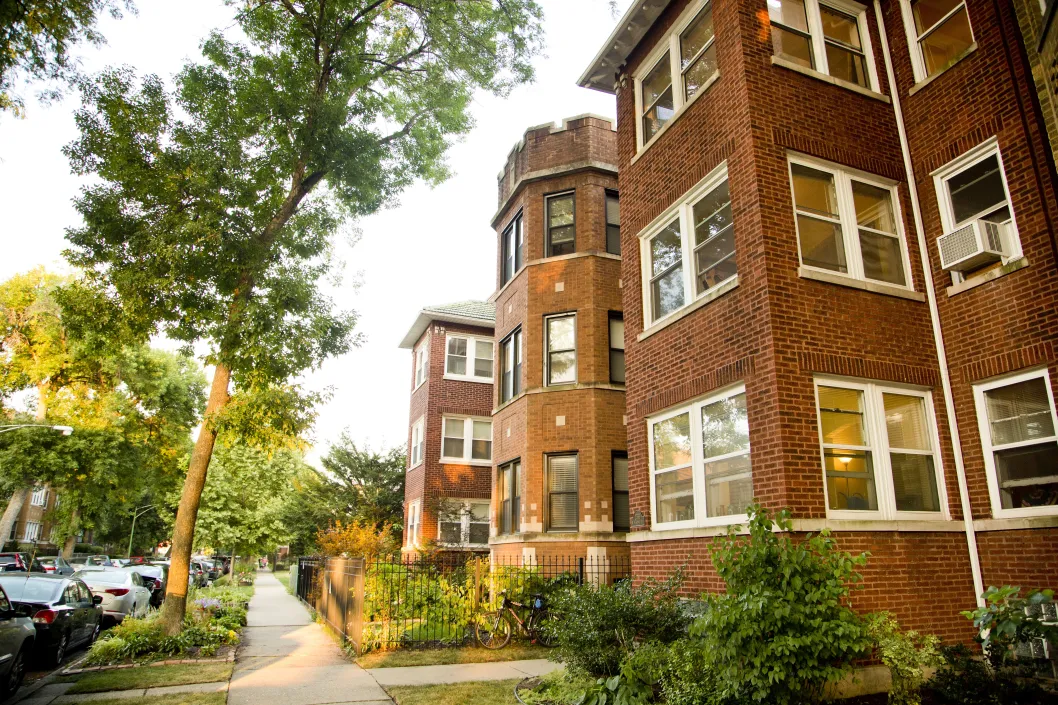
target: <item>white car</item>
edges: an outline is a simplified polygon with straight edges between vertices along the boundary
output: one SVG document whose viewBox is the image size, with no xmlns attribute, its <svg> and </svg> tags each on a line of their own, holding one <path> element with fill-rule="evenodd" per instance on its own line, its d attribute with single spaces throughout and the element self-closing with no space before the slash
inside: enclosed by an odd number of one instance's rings
<svg viewBox="0 0 1058 705">
<path fill-rule="evenodd" d="M 120 623 L 126 616 L 139 617 L 145 615 L 150 608 L 151 592 L 144 584 L 139 573 L 123 570 L 85 570 L 77 573 L 73 576 L 83 581 L 89 588 L 93 594 L 101 596 L 104 618 Z"/>
</svg>

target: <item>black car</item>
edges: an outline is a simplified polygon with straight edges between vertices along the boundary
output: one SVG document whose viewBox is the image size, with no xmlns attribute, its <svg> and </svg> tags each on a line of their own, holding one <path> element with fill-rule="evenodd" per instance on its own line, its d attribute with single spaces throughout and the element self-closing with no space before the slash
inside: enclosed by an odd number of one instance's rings
<svg viewBox="0 0 1058 705">
<path fill-rule="evenodd" d="M 46 572 L 45 567 L 35 558 L 31 558 L 29 554 L 22 552 L 11 552 L 9 553 L 0 553 L 0 572 Z"/>
<path fill-rule="evenodd" d="M 37 574 L 0 574 L 0 583 L 17 613 L 30 617 L 36 630 L 35 652 L 45 663 L 59 665 L 68 651 L 83 644 L 88 646 L 95 641 L 101 630 L 103 611 L 100 605 L 101 598 L 94 597 L 88 588 L 82 581 L 59 575 Z"/>
</svg>

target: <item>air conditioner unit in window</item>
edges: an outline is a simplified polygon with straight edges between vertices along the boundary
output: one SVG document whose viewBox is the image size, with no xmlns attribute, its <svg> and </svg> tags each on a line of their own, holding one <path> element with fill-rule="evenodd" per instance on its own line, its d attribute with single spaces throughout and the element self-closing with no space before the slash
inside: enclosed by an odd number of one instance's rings
<svg viewBox="0 0 1058 705">
<path fill-rule="evenodd" d="M 966 272 L 1000 260 L 1005 256 L 1004 237 L 1005 223 L 999 223 L 978 219 L 954 231 L 945 234 L 938 238 L 938 246 L 941 258 L 942 268 L 949 271 Z"/>
</svg>

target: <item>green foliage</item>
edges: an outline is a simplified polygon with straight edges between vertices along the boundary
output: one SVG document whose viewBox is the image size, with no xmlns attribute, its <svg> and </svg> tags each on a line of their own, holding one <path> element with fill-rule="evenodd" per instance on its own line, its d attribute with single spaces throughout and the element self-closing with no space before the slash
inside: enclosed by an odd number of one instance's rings
<svg viewBox="0 0 1058 705">
<path fill-rule="evenodd" d="M 1012 662 L 995 671 L 963 645 L 942 647 L 942 664 L 925 686 L 934 701 L 940 705 L 1046 705 L 1055 702 L 1056 694 L 1044 688 L 1031 662 Z"/>
<path fill-rule="evenodd" d="M 564 670 L 559 669 L 543 676 L 538 684 L 533 689 L 520 691 L 519 696 L 526 705 L 572 705 L 589 689 L 593 688 L 596 684 L 596 680 L 585 676 L 581 677 L 573 676 Z"/>
<path fill-rule="evenodd" d="M 681 636 L 687 625 L 687 619 L 678 602 L 677 592 L 682 583 L 682 574 L 678 573 L 664 582 L 648 580 L 636 587 L 623 580 L 612 586 L 585 584 L 554 593 L 550 606 L 551 611 L 562 617 L 552 620 L 545 628 L 551 632 L 556 644 L 554 659 L 562 663 L 574 675 L 614 676 L 620 673 L 622 663 L 641 643 L 651 641 L 670 642 Z"/>
<path fill-rule="evenodd" d="M 726 593 L 705 595 L 706 610 L 689 629 L 721 684 L 718 696 L 721 700 L 750 700 L 786 705 L 820 699 L 823 685 L 848 673 L 854 659 L 866 654 L 870 646 L 865 623 L 847 606 L 851 588 L 862 579 L 858 571 L 867 562 L 868 554 L 853 556 L 841 551 L 826 531 L 796 543 L 789 535 L 792 528 L 788 510 L 781 511 L 773 521 L 768 511 L 755 504 L 749 508 L 749 537 L 739 536 L 735 527 L 713 547 L 713 560 L 719 575 L 726 582 Z"/>
<path fill-rule="evenodd" d="M 874 644 L 877 656 L 890 670 L 892 682 L 887 701 L 893 705 L 920 705 L 922 701 L 920 692 L 924 679 L 923 668 L 939 666 L 941 662 L 938 637 L 931 635 L 921 635 L 914 631 L 901 632 L 898 622 L 890 615 L 883 612 L 871 616 L 868 628 L 869 635 Z"/>
<path fill-rule="evenodd" d="M 971 621 L 978 630 L 978 641 L 982 644 L 985 655 L 993 669 L 998 671 L 1015 657 L 1015 647 L 1034 638 L 1050 639 L 1052 643 L 1058 643 L 1058 626 L 1044 622 L 1041 605 L 1053 601 L 1053 590 L 1032 590 L 1025 597 L 1021 597 L 1021 588 L 1007 585 L 1002 587 L 990 586 L 982 595 L 986 604 L 974 610 L 961 613 Z"/>
</svg>

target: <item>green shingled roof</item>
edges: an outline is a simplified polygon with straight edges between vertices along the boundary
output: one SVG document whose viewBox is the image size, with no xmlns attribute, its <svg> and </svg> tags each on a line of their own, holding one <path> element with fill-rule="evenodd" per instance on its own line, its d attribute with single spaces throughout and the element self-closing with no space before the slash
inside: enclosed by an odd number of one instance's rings
<svg viewBox="0 0 1058 705">
<path fill-rule="evenodd" d="M 449 304 L 435 305 L 424 307 L 419 313 L 415 321 L 398 347 L 408 349 L 413 348 L 423 333 L 430 325 L 432 321 L 477 325 L 490 329 L 494 328 L 495 318 L 495 304 L 490 302 L 469 300 Z"/>
</svg>

